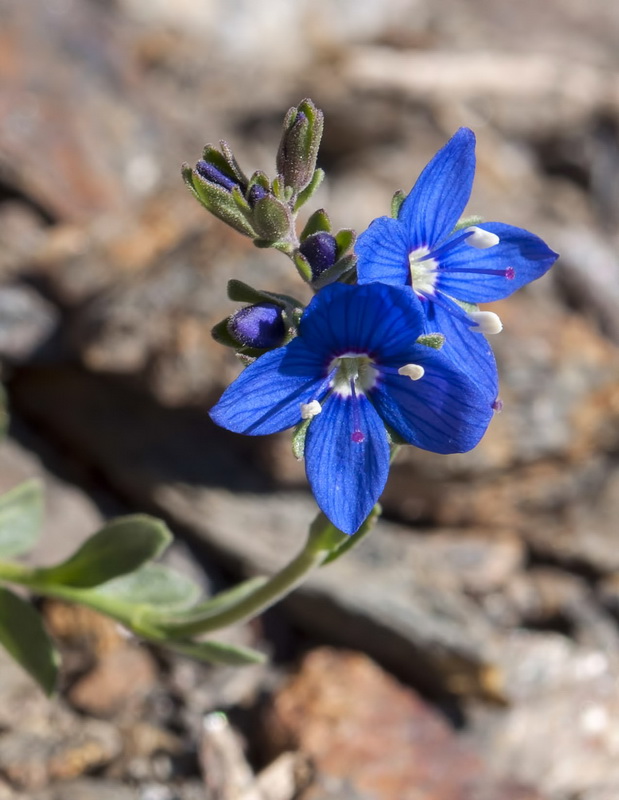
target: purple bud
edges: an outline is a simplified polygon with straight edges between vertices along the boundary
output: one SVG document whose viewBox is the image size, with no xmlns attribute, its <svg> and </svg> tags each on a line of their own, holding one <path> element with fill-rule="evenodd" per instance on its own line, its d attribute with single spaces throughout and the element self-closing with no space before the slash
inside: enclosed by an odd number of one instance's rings
<svg viewBox="0 0 619 800">
<path fill-rule="evenodd" d="M 255 203 L 269 194 L 269 193 L 264 187 L 257 183 L 254 183 L 250 188 L 248 194 L 248 200 L 249 204 L 253 207 Z"/>
<path fill-rule="evenodd" d="M 278 305 L 267 303 L 261 303 L 243 308 L 232 315 L 228 321 L 228 329 L 230 333 L 242 346 L 260 349 L 271 349 L 281 345 L 285 337 L 286 331 L 282 315 L 282 310 Z"/>
<path fill-rule="evenodd" d="M 239 185 L 237 181 L 231 178 L 216 167 L 204 160 L 201 160 L 197 162 L 195 169 L 199 176 L 211 182 L 216 184 L 231 192 L 234 187 Z"/>
<path fill-rule="evenodd" d="M 299 248 L 300 253 L 306 258 L 310 266 L 314 280 L 318 278 L 325 270 L 334 265 L 337 259 L 337 244 L 335 238 L 330 234 L 326 232 L 317 232 L 307 237 L 301 244 Z"/>
</svg>

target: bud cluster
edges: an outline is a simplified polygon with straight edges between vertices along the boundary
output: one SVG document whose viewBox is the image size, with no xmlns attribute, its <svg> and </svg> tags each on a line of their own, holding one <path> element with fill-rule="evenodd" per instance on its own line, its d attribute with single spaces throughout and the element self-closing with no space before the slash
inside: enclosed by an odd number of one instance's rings
<svg viewBox="0 0 619 800">
<path fill-rule="evenodd" d="M 316 165 L 324 124 L 323 113 L 307 98 L 287 112 L 276 157 L 276 176 L 271 180 L 264 172 L 256 171 L 249 177 L 241 168 L 228 143 L 221 140 L 219 147 L 207 145 L 200 160 L 193 166 L 183 165 L 183 177 L 191 192 L 207 210 L 237 231 L 251 238 L 256 246 L 276 248 L 289 256 L 303 279 L 316 291 L 335 281 L 354 281 L 356 260 L 353 250 L 356 234 L 348 229 L 333 231 L 328 214 L 322 208 L 310 215 L 300 235 L 297 234 L 296 221 L 300 208 L 313 196 L 325 174 Z M 233 348 L 245 359 L 254 357 L 288 342 L 295 334 L 303 306 L 292 298 L 261 291 L 232 280 L 229 285 L 229 298 L 248 304 L 214 327 L 213 335 L 216 340 Z"/>
</svg>

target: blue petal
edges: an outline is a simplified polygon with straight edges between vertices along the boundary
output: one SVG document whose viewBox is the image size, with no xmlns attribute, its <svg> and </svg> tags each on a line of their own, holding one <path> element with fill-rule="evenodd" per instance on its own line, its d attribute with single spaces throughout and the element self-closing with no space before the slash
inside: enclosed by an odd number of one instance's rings
<svg viewBox="0 0 619 800">
<path fill-rule="evenodd" d="M 209 412 L 215 423 L 231 431 L 252 435 L 268 434 L 278 432 L 297 424 L 301 420 L 300 403 L 308 402 L 324 377 L 313 353 L 309 352 L 301 340 L 295 339 L 288 345 L 265 354 L 245 369 L 241 374 L 226 390 L 219 401 Z"/>
<path fill-rule="evenodd" d="M 363 284 L 378 281 L 389 284 L 397 285 L 410 284 L 411 280 L 410 269 L 408 257 L 412 249 L 409 242 L 406 228 L 400 221 L 387 217 L 382 217 L 373 221 L 365 232 L 360 234 L 355 245 L 355 251 L 358 257 L 357 270 L 359 283 Z"/>
<path fill-rule="evenodd" d="M 485 391 L 478 387 L 474 381 L 455 367 L 448 357 L 439 352 L 433 351 L 417 361 L 426 371 L 421 379 L 414 381 L 399 375 L 384 375 L 379 383 L 371 390 L 370 397 L 378 413 L 404 440 L 422 449 L 444 454 L 468 451 L 477 445 L 487 428 L 493 412 Z"/>
<path fill-rule="evenodd" d="M 305 447 L 306 470 L 308 479 L 319 507 L 336 527 L 348 535 L 356 532 L 370 512 L 383 490 L 388 476 L 390 451 L 384 426 L 376 412 L 365 396 L 361 395 L 355 399 L 334 394 L 325 402 L 322 412 L 313 419 L 308 429 Z M 366 438 L 361 442 L 352 441 L 352 433 L 359 428 Z M 357 403 L 358 414 L 353 413 L 352 403 Z"/>
<path fill-rule="evenodd" d="M 320 291 L 307 308 L 300 325 L 300 337 L 327 362 L 340 355 L 351 352 L 372 354 L 380 361 L 393 352 L 400 352 L 414 342 L 424 329 L 425 319 L 424 312 L 420 301 L 409 286 L 391 286 L 381 283 L 370 283 L 365 285 L 331 284 Z"/>
<path fill-rule="evenodd" d="M 451 233 L 459 219 L 470 197 L 475 171 L 475 136 L 469 128 L 461 128 L 434 157 L 425 168 L 401 207 L 398 218 L 408 228 L 411 250 L 424 246 L 432 248 Z"/>
<path fill-rule="evenodd" d="M 474 303 L 487 302 L 507 297 L 521 287 L 545 274 L 558 257 L 540 238 L 525 230 L 499 222 L 487 222 L 477 226 L 499 236 L 500 242 L 493 247 L 482 250 L 470 246 L 463 242 L 446 252 L 440 260 L 441 269 L 437 286 L 448 294 L 461 300 Z M 504 271 L 510 267 L 513 271 L 513 278 L 509 279 L 503 275 L 481 274 L 473 270 L 493 270 Z"/>
<path fill-rule="evenodd" d="M 484 393 L 489 403 L 492 404 L 498 396 L 498 373 L 495 358 L 490 344 L 484 335 L 475 331 L 472 327 L 467 326 L 460 317 L 456 317 L 445 308 L 429 300 L 426 305 L 428 318 L 427 326 L 429 330 L 442 333 L 446 338 L 440 353 L 449 357 L 458 368 L 472 377 Z"/>
</svg>

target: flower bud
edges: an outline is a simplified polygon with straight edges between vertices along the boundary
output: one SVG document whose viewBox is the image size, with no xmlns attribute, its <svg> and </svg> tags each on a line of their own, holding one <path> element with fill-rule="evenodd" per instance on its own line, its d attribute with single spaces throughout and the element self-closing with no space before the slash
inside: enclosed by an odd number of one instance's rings
<svg viewBox="0 0 619 800">
<path fill-rule="evenodd" d="M 204 160 L 199 160 L 196 165 L 195 169 L 199 176 L 206 180 L 216 184 L 231 192 L 235 186 L 240 186 L 237 180 L 232 178 L 219 169 L 214 165 L 209 163 Z"/>
<path fill-rule="evenodd" d="M 305 257 L 310 266 L 313 280 L 317 279 L 319 275 L 327 269 L 334 265 L 337 259 L 337 243 L 335 237 L 329 233 L 321 231 L 310 235 L 300 244 L 299 249 L 300 253 Z"/>
<path fill-rule="evenodd" d="M 276 348 L 283 343 L 286 333 L 281 307 L 268 303 L 261 303 L 242 308 L 230 317 L 227 323 L 228 332 L 241 346 L 265 350 Z"/>
<path fill-rule="evenodd" d="M 251 220 L 254 229 L 260 238 L 267 242 L 278 242 L 290 235 L 292 227 L 292 220 L 289 208 L 270 193 L 254 202 Z"/>
<path fill-rule="evenodd" d="M 296 194 L 308 186 L 315 172 L 317 156 L 324 125 L 322 111 L 316 108 L 310 100 L 303 100 L 298 107 L 291 108 L 286 115 L 284 122 L 284 129 L 277 156 L 277 169 L 283 180 L 284 186 L 291 187 Z"/>
</svg>

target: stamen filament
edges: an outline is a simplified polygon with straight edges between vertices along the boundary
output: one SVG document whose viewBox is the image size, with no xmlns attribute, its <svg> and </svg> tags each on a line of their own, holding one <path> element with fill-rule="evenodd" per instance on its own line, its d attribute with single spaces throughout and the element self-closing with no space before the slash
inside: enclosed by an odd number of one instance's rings
<svg viewBox="0 0 619 800">
<path fill-rule="evenodd" d="M 456 273 L 479 274 L 497 275 L 504 277 L 511 281 L 515 276 L 515 272 L 513 268 L 509 267 L 503 270 L 490 269 L 470 267 L 450 267 L 447 265 L 439 265 L 438 270 L 444 272 Z"/>
<path fill-rule="evenodd" d="M 351 393 L 353 430 L 351 437 L 352 441 L 356 443 L 361 443 L 365 440 L 365 436 L 361 429 L 361 417 L 359 407 L 359 401 L 355 387 L 355 380 L 351 378 L 350 385 Z"/>
</svg>

